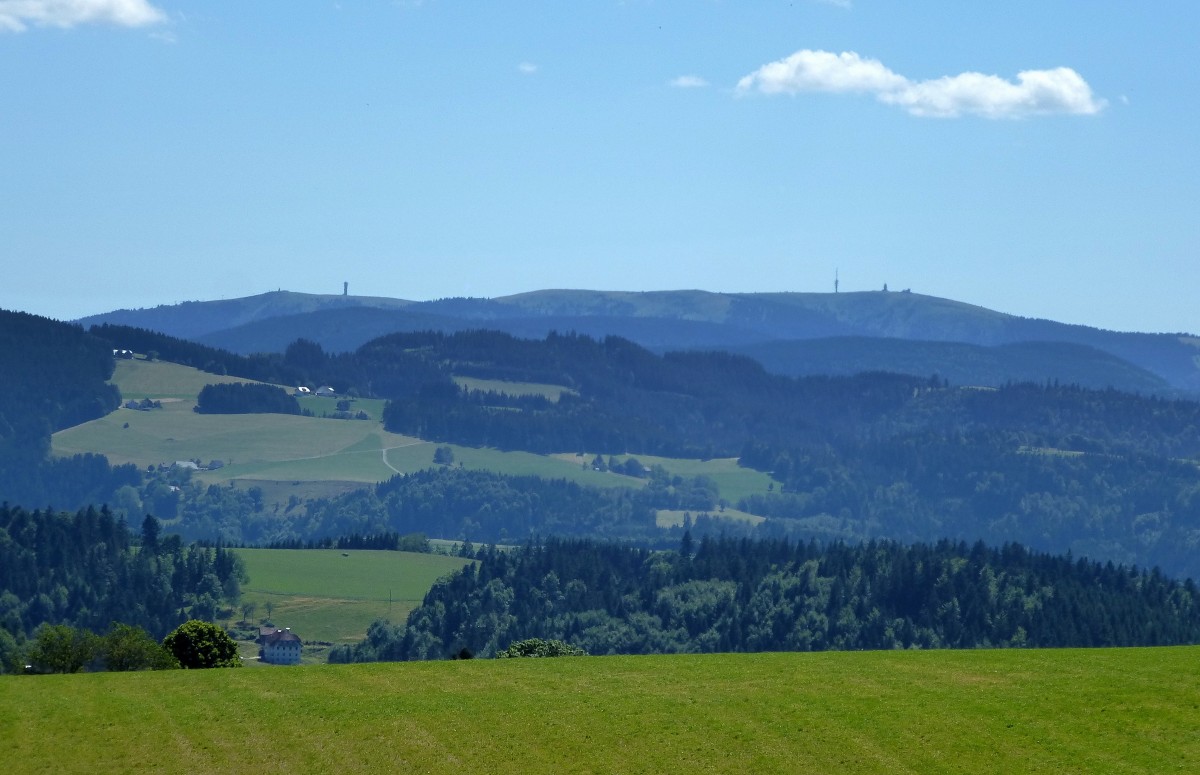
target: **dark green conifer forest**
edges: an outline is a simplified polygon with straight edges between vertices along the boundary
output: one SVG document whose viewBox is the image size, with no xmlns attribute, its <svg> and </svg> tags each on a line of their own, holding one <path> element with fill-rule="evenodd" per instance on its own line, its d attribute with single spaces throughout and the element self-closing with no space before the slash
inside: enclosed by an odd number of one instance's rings
<svg viewBox="0 0 1200 775">
<path fill-rule="evenodd" d="M 678 551 L 652 551 L 614 544 L 557 539 L 508 551 L 480 550 L 476 563 L 435 586 L 402 627 L 376 621 L 363 642 L 334 650 L 331 662 L 449 658 L 465 649 L 477 656 L 495 656 L 513 642 L 531 638 L 562 640 L 591 654 L 629 654 L 842 649 L 1149 646 L 1200 641 L 1200 602 L 1194 582 L 1170 580 L 1160 573 L 1031 552 L 1013 543 L 994 548 L 945 541 L 907 546 L 892 542 L 822 545 L 781 540 L 703 539 L 694 543 L 688 533 Z"/>
<path fill-rule="evenodd" d="M 105 632 L 113 621 L 140 627 L 158 639 L 187 618 L 215 619 L 219 608 L 237 602 L 246 574 L 240 560 L 232 551 L 219 547 L 185 546 L 176 535 L 163 535 L 157 520 L 147 516 L 137 539 L 122 520 L 116 520 L 107 509 L 89 507 L 74 513 L 22 509 L 0 504 L 0 628 L 19 639 L 31 636 L 40 624 L 63 624 L 96 632 Z"/>
</svg>

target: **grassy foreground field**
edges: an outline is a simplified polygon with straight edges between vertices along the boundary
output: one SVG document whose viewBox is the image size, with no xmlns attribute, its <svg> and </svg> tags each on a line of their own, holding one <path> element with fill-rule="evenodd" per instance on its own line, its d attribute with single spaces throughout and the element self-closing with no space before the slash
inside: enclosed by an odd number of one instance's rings
<svg viewBox="0 0 1200 775">
<path fill-rule="evenodd" d="M 273 606 L 272 620 L 276 626 L 292 628 L 303 640 L 342 643 L 361 641 L 370 623 L 378 618 L 386 618 L 396 623 L 403 623 L 412 609 L 419 604 L 437 579 L 463 567 L 467 560 L 441 555 L 386 551 L 352 550 L 313 550 L 237 549 L 243 559 L 250 579 L 243 589 L 243 599 L 256 605 L 256 618 L 264 617 L 267 602 Z"/>
<path fill-rule="evenodd" d="M 6 678 L 0 684 L 0 758 L 11 772 L 236 772 L 270 768 L 289 772 L 564 773 L 1156 773 L 1200 771 L 1200 647 L 1167 649 L 783 654 L 509 660 Z"/>
</svg>

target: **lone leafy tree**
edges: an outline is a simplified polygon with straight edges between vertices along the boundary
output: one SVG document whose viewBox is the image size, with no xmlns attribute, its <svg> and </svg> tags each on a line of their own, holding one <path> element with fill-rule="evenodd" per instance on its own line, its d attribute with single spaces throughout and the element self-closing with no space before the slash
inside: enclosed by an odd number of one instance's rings
<svg viewBox="0 0 1200 775">
<path fill-rule="evenodd" d="M 35 671 L 46 673 L 76 673 L 85 667 L 96 655 L 99 640 L 94 634 L 86 630 L 73 628 L 67 625 L 52 625 L 44 624 L 39 628 L 29 653 L 29 659 Z"/>
<path fill-rule="evenodd" d="M 99 652 L 108 671 L 156 670 L 179 668 L 176 658 L 154 639 L 143 628 L 115 622 L 99 642 Z"/>
<path fill-rule="evenodd" d="M 199 620 L 191 620 L 184 623 L 167 635 L 162 644 L 177 660 L 184 669 L 199 669 L 223 667 L 241 667 L 237 644 L 223 629 L 212 623 Z"/>
</svg>

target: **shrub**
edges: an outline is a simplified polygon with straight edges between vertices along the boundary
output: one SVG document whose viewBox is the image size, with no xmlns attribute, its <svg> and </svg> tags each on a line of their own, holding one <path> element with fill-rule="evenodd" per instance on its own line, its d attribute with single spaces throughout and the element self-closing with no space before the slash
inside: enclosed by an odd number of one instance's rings
<svg viewBox="0 0 1200 775">
<path fill-rule="evenodd" d="M 241 667 L 237 644 L 223 629 L 212 623 L 199 620 L 189 620 L 167 635 L 162 644 L 179 662 L 180 666 L 186 669 L 201 669 L 221 667 Z"/>
<path fill-rule="evenodd" d="M 76 673 L 83 669 L 96 655 L 98 648 L 98 639 L 94 634 L 86 630 L 73 628 L 67 625 L 55 625 L 43 624 L 38 630 L 29 653 L 30 662 L 35 672 L 46 673 Z"/>
<path fill-rule="evenodd" d="M 538 638 L 532 638 L 514 642 L 506 649 L 496 654 L 497 658 L 549 657 L 572 656 L 588 656 L 586 651 L 560 640 L 550 640 Z"/>
<path fill-rule="evenodd" d="M 176 669 L 180 667 L 179 662 L 167 649 L 152 638 L 143 628 L 119 623 L 114 623 L 107 634 L 100 640 L 99 653 L 108 671 L 120 671 Z"/>
</svg>

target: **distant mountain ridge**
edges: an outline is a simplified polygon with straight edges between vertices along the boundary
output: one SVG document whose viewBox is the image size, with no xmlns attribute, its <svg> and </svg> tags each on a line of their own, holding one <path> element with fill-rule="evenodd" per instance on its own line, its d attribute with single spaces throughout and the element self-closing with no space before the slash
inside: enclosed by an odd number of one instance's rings
<svg viewBox="0 0 1200 775">
<path fill-rule="evenodd" d="M 186 303 L 143 310 L 120 310 L 79 320 L 85 325 L 109 322 L 142 327 L 238 352 L 279 351 L 298 337 L 313 340 L 329 351 L 351 350 L 380 335 L 397 331 L 491 329 L 537 339 L 554 330 L 598 336 L 619 335 L 655 350 L 725 349 L 761 358 L 773 372 L 811 373 L 817 340 L 839 340 L 818 359 L 830 371 L 909 369 L 909 373 L 932 374 L 984 384 L 1020 379 L 1071 381 L 1093 387 L 1110 386 L 1127 390 L 1200 392 L 1200 339 L 1182 334 L 1125 333 L 1012 315 L 961 302 L 909 292 L 797 293 L 718 293 L 694 290 L 635 292 L 574 290 L 542 290 L 491 299 L 455 298 L 423 302 L 377 297 L 318 295 L 279 291 L 241 299 Z M 1046 358 L 1046 351 L 1017 347 L 990 353 L 937 344 L 992 348 L 1036 342 L 1071 345 Z"/>
<path fill-rule="evenodd" d="M 414 302 L 389 298 L 323 294 L 308 294 L 285 291 L 276 291 L 237 299 L 205 301 L 187 301 L 172 305 L 160 305 L 152 308 L 122 309 L 85 317 L 74 321 L 86 327 L 105 323 L 134 326 L 169 334 L 183 339 L 195 339 L 214 332 L 248 323 L 290 315 L 310 313 L 331 309 L 362 307 L 385 309 L 403 308 Z"/>
</svg>

